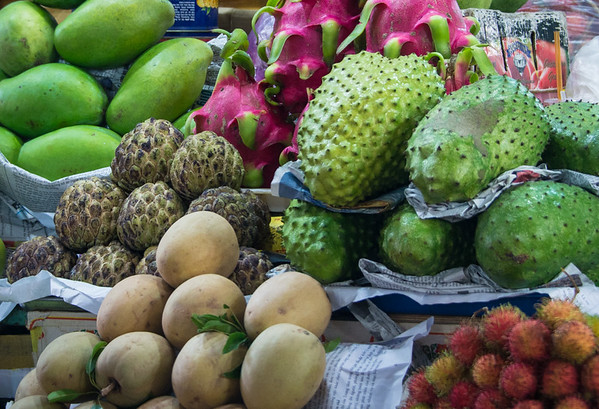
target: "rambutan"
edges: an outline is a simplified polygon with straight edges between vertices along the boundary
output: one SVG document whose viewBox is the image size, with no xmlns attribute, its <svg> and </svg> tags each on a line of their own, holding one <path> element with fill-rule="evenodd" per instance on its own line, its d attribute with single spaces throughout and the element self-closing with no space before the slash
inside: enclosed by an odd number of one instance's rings
<svg viewBox="0 0 599 409">
<path fill-rule="evenodd" d="M 482 317 L 481 322 L 483 336 L 485 341 L 491 349 L 492 348 L 502 350 L 506 348 L 508 340 L 508 334 L 515 324 L 526 319 L 526 315 L 517 307 L 507 303 L 493 308 L 485 315 Z"/>
<path fill-rule="evenodd" d="M 506 396 L 519 400 L 529 398 L 533 396 L 537 389 L 537 381 L 536 370 L 534 366 L 530 364 L 522 362 L 514 362 L 507 365 L 502 369 L 499 380 L 499 384 L 500 388 Z"/>
<path fill-rule="evenodd" d="M 584 322 L 585 320 L 584 315 L 578 306 L 570 300 L 545 298 L 541 303 L 536 305 L 536 317 L 542 321 L 552 330 L 557 327 L 559 323 L 567 321 L 577 321 Z"/>
<path fill-rule="evenodd" d="M 475 399 L 479 389 L 475 384 L 469 381 L 460 381 L 455 384 L 449 393 L 449 401 L 453 409 L 469 409 L 473 407 Z"/>
<path fill-rule="evenodd" d="M 578 321 L 567 321 L 557 325 L 552 334 L 553 350 L 554 355 L 560 358 L 576 364 L 580 364 L 586 360 L 596 352 L 597 348 L 595 335 L 586 323 Z"/>
<path fill-rule="evenodd" d="M 499 354 L 493 353 L 487 353 L 476 358 L 472 366 L 471 373 L 472 378 L 475 384 L 482 389 L 487 388 L 497 388 L 499 384 L 499 377 L 504 365 L 504 360 Z"/>
<path fill-rule="evenodd" d="M 589 393 L 595 397 L 599 397 L 599 355 L 595 355 L 582 364 L 581 375 L 581 382 L 585 391 Z"/>
<path fill-rule="evenodd" d="M 555 399 L 574 394 L 577 392 L 579 385 L 579 379 L 577 367 L 573 363 L 558 359 L 553 359 L 548 362 L 543 371 L 541 382 L 541 393 L 546 397 Z"/>
<path fill-rule="evenodd" d="M 516 403 L 512 408 L 513 409 L 543 409 L 545 408 L 542 401 L 529 399 L 527 400 L 523 400 Z"/>
<path fill-rule="evenodd" d="M 595 335 L 596 339 L 598 339 L 599 341 L 599 317 L 598 315 L 594 315 L 588 314 L 585 313 L 584 315 L 586 323 L 591 329 Z"/>
<path fill-rule="evenodd" d="M 548 358 L 550 354 L 551 344 L 551 332 L 545 323 L 537 319 L 529 319 L 516 323 L 508 335 L 508 348 L 512 359 L 519 361 L 541 361 Z"/>
<path fill-rule="evenodd" d="M 449 339 L 449 348 L 459 361 L 467 366 L 471 365 L 476 357 L 483 351 L 484 346 L 480 330 L 479 330 L 478 326 L 468 323 L 464 323 L 457 328 L 451 335 Z"/>
<path fill-rule="evenodd" d="M 426 379 L 424 367 L 415 372 L 409 377 L 407 385 L 408 393 L 409 397 L 414 399 L 418 402 L 426 403 L 430 404 L 434 403 L 436 398 L 435 391 L 431 383 Z"/>
<path fill-rule="evenodd" d="M 453 408 L 448 398 L 446 397 L 442 397 L 444 398 L 439 398 L 435 403 L 432 408 L 435 409 L 453 409 Z"/>
<path fill-rule="evenodd" d="M 433 409 L 433 408 L 430 404 L 422 402 L 420 402 L 410 397 L 408 397 L 408 398 L 400 407 L 400 409 Z"/>
<path fill-rule="evenodd" d="M 556 402 L 554 409 L 590 409 L 590 405 L 583 399 L 577 396 L 568 396 L 563 398 Z"/>
<path fill-rule="evenodd" d="M 425 370 L 425 378 L 432 384 L 437 396 L 441 397 L 447 395 L 453 386 L 464 377 L 466 371 L 464 366 L 451 352 L 447 351 L 436 358 Z"/>
<path fill-rule="evenodd" d="M 510 401 L 500 390 L 496 389 L 487 389 L 480 391 L 475 400 L 473 408 L 476 409 L 504 409 L 510 407 Z"/>
</svg>

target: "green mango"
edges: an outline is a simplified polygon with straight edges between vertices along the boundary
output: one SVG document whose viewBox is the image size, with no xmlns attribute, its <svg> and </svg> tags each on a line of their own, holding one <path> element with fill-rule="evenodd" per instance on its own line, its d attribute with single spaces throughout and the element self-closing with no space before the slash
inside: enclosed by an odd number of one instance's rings
<svg viewBox="0 0 599 409">
<path fill-rule="evenodd" d="M 93 77 L 82 69 L 71 65 L 60 63 L 49 63 L 34 67 L 14 77 L 8 78 L 0 82 L 0 123 L 25 139 L 30 139 L 54 130 L 67 126 L 79 124 L 100 125 L 104 119 L 104 114 L 109 101 L 105 91 Z"/>
<path fill-rule="evenodd" d="M 120 135 L 106 128 L 92 125 L 74 125 L 53 131 L 26 142 L 22 145 L 17 162 L 18 166 L 32 173 L 52 181 L 65 177 L 110 166 L 116 150 L 121 140 Z"/>
<path fill-rule="evenodd" d="M 201 109 L 200 107 L 193 109 L 189 110 L 180 116 L 173 122 L 173 126 L 181 131 L 185 137 L 189 136 L 193 134 L 193 130 L 195 127 L 195 121 L 189 119 L 191 114 Z"/>
<path fill-rule="evenodd" d="M 52 8 L 61 9 L 73 9 L 77 7 L 82 4 L 84 0 L 33 0 L 34 2 L 43 6 Z"/>
<path fill-rule="evenodd" d="M 0 127 L 0 151 L 5 157 L 9 162 L 15 164 L 17 160 L 19 152 L 23 143 L 20 137 L 4 127 Z"/>
<path fill-rule="evenodd" d="M 208 68 L 213 56 L 212 48 L 203 41 L 195 38 L 174 38 L 155 45 L 142 54 L 131 66 L 125 76 L 119 89 L 108 106 L 106 113 L 106 122 L 109 128 L 122 135 L 134 128 L 138 124 L 151 117 L 168 120 L 172 122 L 189 109 L 200 95 L 203 88 Z"/>
<path fill-rule="evenodd" d="M 492 0 L 457 0 L 458 5 L 461 9 L 474 8 L 487 9 L 491 6 Z"/>
<path fill-rule="evenodd" d="M 516 12 L 520 8 L 528 1 L 526 0 L 493 0 L 489 8 L 503 12 L 510 13 Z"/>
<path fill-rule="evenodd" d="M 5 80 L 3 79 L 9 78 L 8 75 L 1 70 L 0 71 L 0 81 Z"/>
<path fill-rule="evenodd" d="M 82 67 L 99 69 L 112 68 L 128 64 L 143 52 L 162 38 L 168 28 L 174 24 L 174 7 L 169 0 L 87 0 L 80 5 L 57 26 L 54 37 L 55 47 L 62 58 L 69 62 Z"/>
<path fill-rule="evenodd" d="M 30 68 L 38 65 L 57 61 L 58 57 L 53 41 L 55 28 L 57 24 L 55 19 L 46 9 L 30 1 L 20 0 L 9 4 L 0 10 L 0 70 L 11 77 L 19 74 Z"/>
</svg>

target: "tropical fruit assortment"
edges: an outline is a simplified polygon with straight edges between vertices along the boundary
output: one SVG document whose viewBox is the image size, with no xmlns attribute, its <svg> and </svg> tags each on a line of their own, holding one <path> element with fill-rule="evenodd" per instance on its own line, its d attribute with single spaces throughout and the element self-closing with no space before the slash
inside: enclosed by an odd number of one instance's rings
<svg viewBox="0 0 599 409">
<path fill-rule="evenodd" d="M 572 300 L 556 299 L 544 299 L 536 305 L 535 312 L 532 316 L 527 316 L 517 307 L 510 304 L 502 304 L 461 323 L 449 337 L 447 348 L 429 365 L 415 369 L 407 380 L 408 395 L 400 408 L 406 409 L 421 409 L 442 407 L 483 409 L 488 408 L 589 408 L 596 407 L 599 396 L 597 369 L 599 361 L 596 317 L 584 314 Z"/>
<path fill-rule="evenodd" d="M 97 333 L 70 332 L 53 339 L 41 353 L 35 367 L 18 384 L 14 405 L 18 407 L 34 400 L 57 406 L 73 403 L 92 408 L 166 407 L 194 409 L 215 408 L 241 408 L 252 409 L 279 408 L 300 409 L 312 398 L 324 379 L 326 346 L 319 339 L 331 319 L 331 305 L 324 289 L 317 280 L 301 272 L 289 271 L 274 276 L 258 286 L 248 302 L 239 287 L 227 277 L 231 269 L 214 273 L 200 272 L 172 287 L 160 276 L 146 274 L 127 277 L 113 286 L 101 303 L 97 316 Z M 277 386 L 276 393 L 266 393 L 275 382 Z M 206 254 L 204 261 L 210 263 L 211 254 Z M 196 230 L 193 224 L 186 229 Z"/>
</svg>

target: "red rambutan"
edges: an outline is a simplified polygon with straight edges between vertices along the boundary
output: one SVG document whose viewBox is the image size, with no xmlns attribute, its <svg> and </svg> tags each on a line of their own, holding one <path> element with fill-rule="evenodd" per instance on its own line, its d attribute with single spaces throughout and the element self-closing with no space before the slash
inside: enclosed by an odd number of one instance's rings
<svg viewBox="0 0 599 409">
<path fill-rule="evenodd" d="M 599 355 L 595 355 L 588 360 L 582 365 L 581 374 L 581 382 L 585 391 L 596 397 L 599 397 Z"/>
<path fill-rule="evenodd" d="M 410 397 L 408 397 L 408 398 L 400 407 L 400 409 L 433 409 L 433 408 L 430 404 L 422 402 L 420 402 Z"/>
<path fill-rule="evenodd" d="M 586 360 L 595 353 L 597 349 L 595 336 L 592 330 L 586 323 L 578 321 L 567 321 L 557 325 L 552 334 L 553 350 L 554 355 L 560 358 L 576 364 L 580 364 Z"/>
<path fill-rule="evenodd" d="M 439 398 L 435 403 L 432 408 L 435 409 L 453 409 L 453 408 L 448 398 L 446 397 L 442 397 L 444 398 Z"/>
<path fill-rule="evenodd" d="M 527 400 L 523 400 L 516 403 L 512 408 L 513 409 L 545 409 L 545 408 L 542 401 L 529 399 Z"/>
<path fill-rule="evenodd" d="M 418 402 L 426 403 L 430 404 L 434 403 L 436 398 L 435 391 L 432 385 L 426 378 L 424 369 L 419 369 L 411 375 L 407 382 L 408 396 Z"/>
<path fill-rule="evenodd" d="M 583 399 L 577 396 L 569 396 L 563 398 L 556 402 L 554 409 L 590 409 L 590 405 Z"/>
<path fill-rule="evenodd" d="M 471 373 L 474 382 L 480 389 L 489 388 L 497 388 L 499 384 L 499 377 L 504 365 L 504 360 L 499 354 L 493 353 L 487 353 L 476 358 L 472 366 Z"/>
<path fill-rule="evenodd" d="M 483 336 L 486 343 L 492 348 L 503 350 L 507 347 L 508 338 L 508 334 L 515 324 L 526 319 L 526 315 L 517 307 L 510 304 L 504 304 L 491 309 L 487 314 L 482 317 L 481 322 Z"/>
<path fill-rule="evenodd" d="M 511 357 L 515 360 L 520 361 L 540 361 L 548 358 L 550 354 L 551 344 L 551 332 L 545 323 L 537 319 L 529 319 L 516 323 L 508 335 L 508 346 Z"/>
<path fill-rule="evenodd" d="M 573 321 L 577 321 L 584 322 L 585 320 L 584 315 L 578 306 L 569 300 L 545 298 L 541 303 L 536 306 L 536 314 L 537 318 L 544 322 L 552 331 L 560 322 Z"/>
<path fill-rule="evenodd" d="M 474 409 L 505 409 L 510 407 L 510 401 L 500 390 L 496 389 L 487 389 L 480 391 L 476 398 L 474 405 Z"/>
<path fill-rule="evenodd" d="M 483 351 L 484 346 L 479 328 L 475 325 L 468 323 L 464 323 L 457 328 L 449 338 L 449 348 L 459 361 L 460 360 L 464 365 L 470 366 L 476 357 Z"/>
<path fill-rule="evenodd" d="M 534 366 L 530 364 L 522 362 L 514 362 L 505 366 L 501 372 L 499 382 L 500 388 L 506 396 L 519 400 L 529 398 L 533 396 L 537 389 L 537 381 L 536 370 Z"/>
<path fill-rule="evenodd" d="M 449 401 L 453 409 L 468 409 L 473 407 L 476 396 L 480 389 L 473 383 L 469 381 L 460 381 L 453 386 L 449 393 Z"/>
<path fill-rule="evenodd" d="M 548 362 L 543 371 L 541 382 L 541 391 L 544 396 L 555 399 L 576 393 L 579 386 L 579 379 L 577 367 L 573 364 L 569 362 L 557 359 L 553 359 Z"/>
<path fill-rule="evenodd" d="M 464 366 L 451 352 L 446 351 L 434 360 L 425 370 L 425 374 L 426 380 L 432 384 L 437 396 L 440 397 L 447 395 L 453 386 L 464 377 L 466 371 Z"/>
</svg>

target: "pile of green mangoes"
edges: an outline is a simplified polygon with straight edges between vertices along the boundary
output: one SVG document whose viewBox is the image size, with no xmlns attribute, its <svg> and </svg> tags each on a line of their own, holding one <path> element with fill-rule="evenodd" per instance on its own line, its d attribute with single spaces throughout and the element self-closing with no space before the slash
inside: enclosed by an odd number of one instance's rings
<svg viewBox="0 0 599 409">
<path fill-rule="evenodd" d="M 121 136 L 134 128 L 136 124 L 152 117 L 174 121 L 190 109 L 201 94 L 213 53 L 209 45 L 200 39 L 188 37 L 175 38 L 163 41 L 166 32 L 174 23 L 174 8 L 170 0 L 17 0 L 0 9 L 0 151 L 8 161 L 28 171 L 51 181 L 64 177 L 109 166 Z M 116 93 L 110 96 L 92 73 L 126 67 L 126 72 Z M 59 24 L 48 8 L 73 9 Z"/>
</svg>

